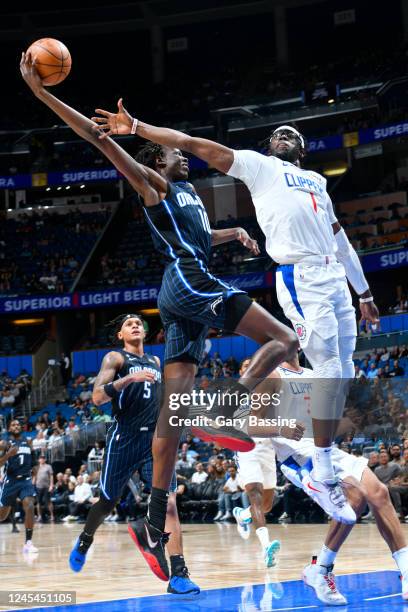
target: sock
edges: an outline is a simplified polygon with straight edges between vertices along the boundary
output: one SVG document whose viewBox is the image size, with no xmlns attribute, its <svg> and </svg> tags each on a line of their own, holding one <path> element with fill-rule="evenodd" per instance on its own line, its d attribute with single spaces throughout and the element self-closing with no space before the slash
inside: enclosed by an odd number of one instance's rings
<svg viewBox="0 0 408 612">
<path fill-rule="evenodd" d="M 26 542 L 32 540 L 33 529 L 26 528 Z"/>
<path fill-rule="evenodd" d="M 86 554 L 88 550 L 92 544 L 93 540 L 93 536 L 84 531 L 80 534 L 79 539 L 79 547 L 78 545 L 79 550 L 82 554 Z"/>
<path fill-rule="evenodd" d="M 240 518 L 247 521 L 250 520 L 252 520 L 251 507 L 249 506 L 248 508 L 241 510 L 240 514 Z"/>
<path fill-rule="evenodd" d="M 171 570 L 171 574 L 172 576 L 181 575 L 182 571 L 186 566 L 184 556 L 182 555 L 171 555 L 170 558 Z"/>
<path fill-rule="evenodd" d="M 150 524 L 157 529 L 162 532 L 164 532 L 169 492 L 165 490 L 152 487 L 150 500 L 148 508 L 148 512 L 147 517 Z"/>
<path fill-rule="evenodd" d="M 394 552 L 392 555 L 402 575 L 404 575 L 404 576 L 408 574 L 408 547 L 406 547 Z"/>
<path fill-rule="evenodd" d="M 315 451 L 313 459 L 313 478 L 319 481 L 332 480 L 335 478 L 332 463 L 332 447 L 315 447 Z"/>
<path fill-rule="evenodd" d="M 265 527 L 261 527 L 256 529 L 256 534 L 264 550 L 269 544 L 269 536 L 268 529 Z"/>
<path fill-rule="evenodd" d="M 337 553 L 329 548 L 325 545 L 323 545 L 317 560 L 318 572 L 323 575 L 327 574 L 327 568 L 333 565 L 336 559 Z"/>
</svg>

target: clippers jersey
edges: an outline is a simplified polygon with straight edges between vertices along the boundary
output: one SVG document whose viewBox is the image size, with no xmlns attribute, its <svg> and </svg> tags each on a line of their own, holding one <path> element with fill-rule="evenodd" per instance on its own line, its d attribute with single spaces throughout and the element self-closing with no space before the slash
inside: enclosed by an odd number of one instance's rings
<svg viewBox="0 0 408 612">
<path fill-rule="evenodd" d="M 156 248 L 163 256 L 167 265 L 177 261 L 182 265 L 185 258 L 191 262 L 192 258 L 200 268 L 207 267 L 210 259 L 211 241 L 211 229 L 206 210 L 201 200 L 189 183 L 183 181 L 174 183 L 168 183 L 168 191 L 165 199 L 156 205 L 144 208 L 144 213 L 151 231 L 153 242 Z"/>
<path fill-rule="evenodd" d="M 161 371 L 154 356 L 146 353 L 141 357 L 121 349 L 117 351 L 122 354 L 124 358 L 124 364 L 116 375 L 114 380 L 118 380 L 129 374 L 143 370 L 147 370 L 151 372 L 155 375 L 155 384 L 145 381 L 137 383 L 135 382 L 128 385 L 120 394 L 118 398 L 112 399 L 112 414 L 120 424 L 125 426 L 130 429 L 139 429 L 143 427 L 155 426 L 157 420 L 160 405 Z"/>
<path fill-rule="evenodd" d="M 5 465 L 5 477 L 13 479 L 15 478 L 30 477 L 33 466 L 32 457 L 32 448 L 25 439 L 14 439 L 10 439 L 11 446 L 17 446 L 18 450 L 17 454 L 9 458 L 9 459 Z"/>
<path fill-rule="evenodd" d="M 306 427 L 303 438 L 299 441 L 292 440 L 282 437 L 273 437 L 270 439 L 275 450 L 278 461 L 283 462 L 290 456 L 302 456 L 302 448 L 307 446 L 308 455 L 310 451 L 310 438 L 313 443 L 313 434 L 311 414 L 311 399 L 313 370 L 303 367 L 301 372 L 296 372 L 279 366 L 276 370 L 282 379 L 281 400 L 279 411 L 281 418 L 295 419 L 303 424 Z"/>
<path fill-rule="evenodd" d="M 302 169 L 291 163 L 282 160 L 274 156 L 266 156 L 254 151 L 234 151 L 234 161 L 227 174 L 243 181 L 249 189 L 255 209 L 258 223 L 266 238 L 266 249 L 271 258 L 281 265 L 296 263 L 309 256 L 322 255 L 334 255 L 336 247 L 332 226 L 337 220 L 334 213 L 331 200 L 326 190 L 327 181 L 324 177 L 313 171 Z"/>
</svg>

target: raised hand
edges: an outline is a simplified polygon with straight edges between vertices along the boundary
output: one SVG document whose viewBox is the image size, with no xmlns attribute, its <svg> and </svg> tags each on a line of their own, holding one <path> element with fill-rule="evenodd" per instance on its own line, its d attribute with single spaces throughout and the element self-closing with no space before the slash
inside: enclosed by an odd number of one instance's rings
<svg viewBox="0 0 408 612">
<path fill-rule="evenodd" d="M 26 53 L 22 52 L 20 64 L 20 71 L 23 78 L 27 84 L 31 89 L 36 96 L 38 93 L 44 89 L 41 78 L 39 75 L 35 66 L 35 63 L 30 52 Z"/>
<path fill-rule="evenodd" d="M 96 123 L 95 130 L 99 132 L 99 139 L 103 139 L 112 135 L 125 135 L 130 134 L 133 122 L 133 118 L 123 106 L 123 99 L 121 98 L 117 102 L 118 108 L 118 112 L 114 113 L 101 109 L 95 109 L 95 112 L 103 117 L 98 116 L 92 117 L 92 121 Z"/>
<path fill-rule="evenodd" d="M 242 228 L 238 228 L 236 236 L 236 239 L 239 241 L 249 250 L 255 255 L 257 256 L 260 254 L 260 250 L 257 241 L 251 238 L 247 232 Z"/>
</svg>

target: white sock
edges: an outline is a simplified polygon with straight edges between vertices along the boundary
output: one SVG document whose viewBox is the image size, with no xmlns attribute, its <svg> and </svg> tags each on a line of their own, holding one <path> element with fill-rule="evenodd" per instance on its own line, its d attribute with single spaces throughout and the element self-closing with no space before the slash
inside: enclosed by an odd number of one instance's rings
<svg viewBox="0 0 408 612">
<path fill-rule="evenodd" d="M 319 573 L 324 575 L 327 574 L 327 567 L 333 565 L 335 561 L 337 553 L 329 548 L 325 545 L 323 545 L 321 550 L 318 556 L 317 563 Z"/>
<path fill-rule="evenodd" d="M 332 460 L 332 447 L 316 447 L 315 445 L 315 450 L 313 458 L 313 478 L 318 481 L 333 480 L 335 477 L 333 469 Z"/>
<path fill-rule="evenodd" d="M 245 520 L 252 519 L 251 509 L 250 505 L 248 508 L 241 510 L 240 515 L 241 518 Z"/>
<path fill-rule="evenodd" d="M 269 544 L 269 536 L 268 529 L 265 527 L 261 527 L 256 529 L 256 534 L 264 550 Z"/>
<path fill-rule="evenodd" d="M 404 576 L 408 574 L 408 547 L 406 547 L 394 552 L 392 555 L 402 575 L 404 575 Z"/>
</svg>

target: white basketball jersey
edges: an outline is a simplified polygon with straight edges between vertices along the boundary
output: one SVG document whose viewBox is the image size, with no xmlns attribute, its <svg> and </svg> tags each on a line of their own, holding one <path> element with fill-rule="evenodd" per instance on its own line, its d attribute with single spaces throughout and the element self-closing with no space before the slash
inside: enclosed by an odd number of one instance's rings
<svg viewBox="0 0 408 612">
<path fill-rule="evenodd" d="M 333 255 L 336 249 L 333 231 L 331 225 L 337 221 L 335 217 L 331 200 L 326 190 L 327 180 L 316 172 L 299 168 L 295 165 L 273 156 L 265 156 L 252 150 L 234 151 L 234 161 L 228 174 L 243 181 L 249 189 L 254 205 L 258 222 L 266 238 L 266 249 L 271 258 L 280 264 L 289 264 L 296 263 L 309 256 L 318 255 Z"/>
<path fill-rule="evenodd" d="M 300 372 L 293 371 L 279 366 L 276 370 L 282 379 L 281 400 L 279 408 L 279 414 L 281 418 L 295 419 L 303 424 L 306 428 L 302 440 L 298 441 L 292 440 L 282 437 L 274 437 L 270 439 L 275 450 L 278 461 L 283 462 L 290 456 L 307 456 L 310 452 L 310 440 L 313 439 L 313 434 L 311 412 L 311 399 L 313 370 L 304 367 Z M 305 450 L 307 446 L 307 453 L 302 453 L 303 446 Z"/>
</svg>

